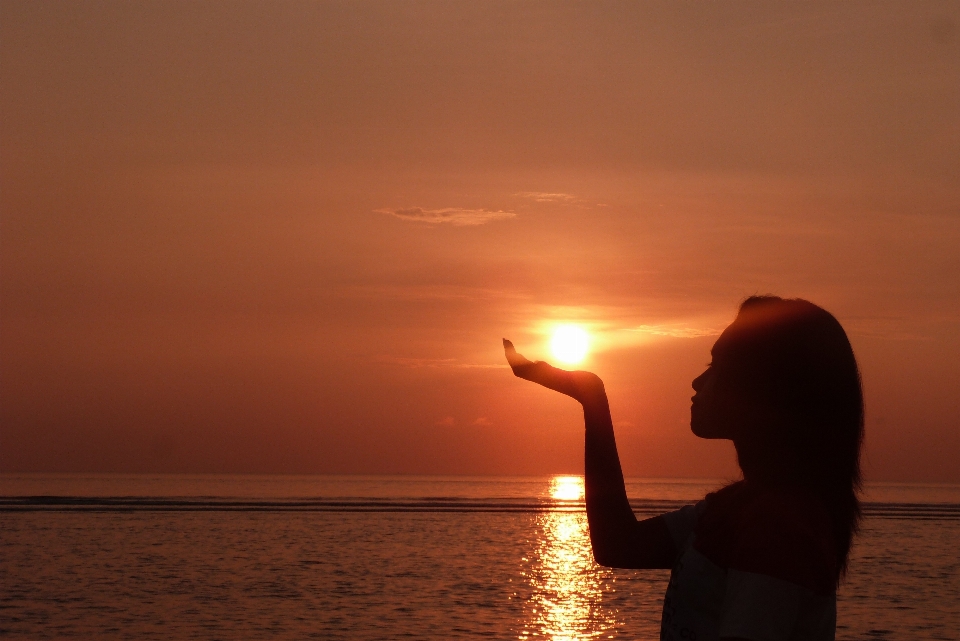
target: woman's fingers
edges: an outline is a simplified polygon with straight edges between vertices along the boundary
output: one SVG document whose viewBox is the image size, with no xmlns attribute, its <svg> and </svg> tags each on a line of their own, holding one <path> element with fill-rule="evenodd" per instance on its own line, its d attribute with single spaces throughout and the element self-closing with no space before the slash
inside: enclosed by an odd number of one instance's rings
<svg viewBox="0 0 960 641">
<path fill-rule="evenodd" d="M 516 376 L 536 382 L 541 382 L 534 379 L 537 369 L 543 369 L 538 366 L 547 364 L 540 362 L 533 362 L 523 356 L 517 352 L 512 342 L 507 339 L 503 339 L 504 350 L 507 361 Z"/>
<path fill-rule="evenodd" d="M 507 339 L 503 339 L 503 344 L 507 361 L 514 370 L 518 367 L 531 364 L 533 363 L 518 353 L 511 341 Z"/>
<path fill-rule="evenodd" d="M 512 342 L 507 339 L 503 339 L 504 350 L 506 358 L 514 374 L 518 377 L 530 380 L 535 380 L 533 378 L 535 367 L 538 363 L 534 363 L 517 352 Z"/>
</svg>

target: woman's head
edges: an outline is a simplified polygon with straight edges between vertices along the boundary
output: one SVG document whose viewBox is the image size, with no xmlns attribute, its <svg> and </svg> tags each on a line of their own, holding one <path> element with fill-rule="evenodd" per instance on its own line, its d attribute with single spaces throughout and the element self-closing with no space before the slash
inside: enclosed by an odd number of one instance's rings
<svg viewBox="0 0 960 641">
<path fill-rule="evenodd" d="M 860 484 L 860 452 L 863 436 L 863 405 L 859 370 L 847 336 L 837 320 L 825 310 L 805 300 L 765 296 L 748 298 L 742 305 L 736 319 L 721 335 L 712 349 L 713 361 L 707 371 L 696 379 L 690 425 L 694 433 L 705 438 L 732 438 L 745 479 L 759 483 L 800 485 L 820 494 L 846 515 L 847 546 L 859 514 L 856 494 Z"/>
</svg>

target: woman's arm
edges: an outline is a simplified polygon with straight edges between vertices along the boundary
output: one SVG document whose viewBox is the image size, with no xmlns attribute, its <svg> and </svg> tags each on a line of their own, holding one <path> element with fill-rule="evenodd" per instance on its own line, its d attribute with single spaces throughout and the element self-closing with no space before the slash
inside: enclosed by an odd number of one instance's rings
<svg viewBox="0 0 960 641">
<path fill-rule="evenodd" d="M 672 568 L 676 554 L 676 549 L 664 520 L 659 517 L 638 521 L 630 508 L 626 493 L 607 399 L 602 381 L 597 375 L 587 372 L 571 372 L 553 367 L 542 361 L 532 362 L 517 353 L 511 342 L 504 339 L 506 357 L 515 375 L 572 397 L 582 404 L 585 418 L 585 480 L 586 506 L 592 546 L 596 561 L 601 565 L 623 568 Z"/>
</svg>

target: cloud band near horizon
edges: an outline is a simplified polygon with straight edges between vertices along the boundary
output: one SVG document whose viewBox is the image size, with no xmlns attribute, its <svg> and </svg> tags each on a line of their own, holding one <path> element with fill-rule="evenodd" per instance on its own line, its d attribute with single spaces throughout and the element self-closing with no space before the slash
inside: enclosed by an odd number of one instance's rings
<svg viewBox="0 0 960 641">
<path fill-rule="evenodd" d="M 403 220 L 431 224 L 442 224 L 447 223 L 456 226 L 473 226 L 485 224 L 494 221 L 512 218 L 516 216 L 515 212 L 498 210 L 455 208 L 426 209 L 419 207 L 409 207 L 405 208 L 382 208 L 374 210 L 375 212 L 389 215 Z"/>
</svg>

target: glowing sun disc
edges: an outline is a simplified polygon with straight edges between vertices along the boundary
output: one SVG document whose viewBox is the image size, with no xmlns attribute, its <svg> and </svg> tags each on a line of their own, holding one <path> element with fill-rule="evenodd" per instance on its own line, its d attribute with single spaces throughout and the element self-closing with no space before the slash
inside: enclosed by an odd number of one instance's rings
<svg viewBox="0 0 960 641">
<path fill-rule="evenodd" d="M 581 362 L 586 356 L 589 342 L 587 332 L 579 326 L 573 325 L 564 325 L 559 327 L 554 331 L 551 341 L 551 351 L 556 359 L 568 364 L 575 364 Z"/>
</svg>

